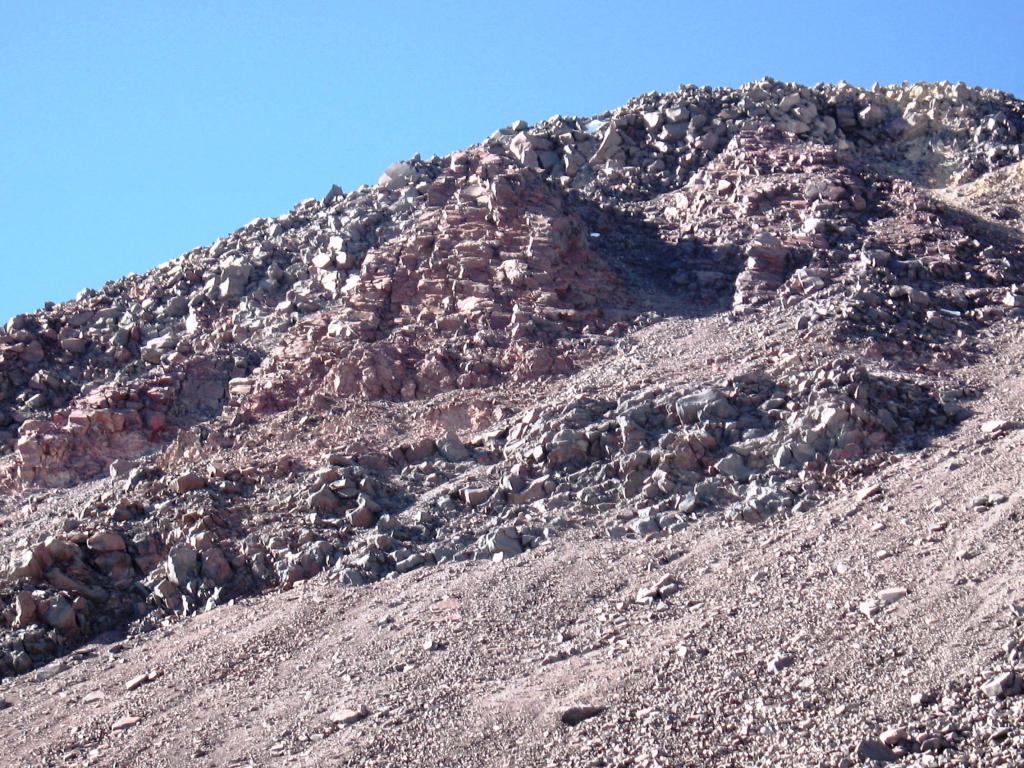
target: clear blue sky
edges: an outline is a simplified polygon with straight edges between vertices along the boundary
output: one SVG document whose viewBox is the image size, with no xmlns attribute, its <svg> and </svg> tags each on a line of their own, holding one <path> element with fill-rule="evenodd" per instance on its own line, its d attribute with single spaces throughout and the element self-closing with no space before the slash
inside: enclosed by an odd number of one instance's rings
<svg viewBox="0 0 1024 768">
<path fill-rule="evenodd" d="M 333 182 L 349 189 L 375 180 L 390 162 L 415 154 L 444 154 L 479 140 L 513 120 L 601 112 L 645 91 L 674 89 L 681 83 L 736 85 L 765 76 L 807 83 L 845 79 L 858 85 L 909 80 L 959 80 L 1024 94 L 1024 3 L 1012 2 L 670 2 L 656 0 L 564 2 L 444 2 L 226 2 L 8 2 L 3 6 L 0 39 L 0 320 L 133 271 L 141 272 L 256 218 L 285 212 L 299 199 L 323 195 Z"/>
</svg>

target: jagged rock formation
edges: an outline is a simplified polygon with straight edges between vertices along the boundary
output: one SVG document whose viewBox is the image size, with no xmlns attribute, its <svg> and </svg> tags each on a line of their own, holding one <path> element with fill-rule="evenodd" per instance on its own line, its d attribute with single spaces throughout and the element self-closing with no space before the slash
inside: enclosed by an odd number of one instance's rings
<svg viewBox="0 0 1024 768">
<path fill-rule="evenodd" d="M 320 579 L 363 586 L 441 564 L 509 558 L 558 544 L 574 530 L 640 545 L 705 525 L 796 519 L 860 489 L 860 502 L 877 492 L 871 477 L 957 432 L 994 380 L 970 373 L 985 362 L 985 340 L 1012 328 L 1024 311 L 1024 254 L 1018 204 L 1024 104 L 1005 94 L 943 83 L 861 90 L 844 84 L 808 88 L 767 80 L 734 90 L 685 87 L 672 94 L 647 94 L 605 115 L 515 125 L 448 157 L 395 163 L 375 186 L 303 202 L 283 217 L 262 219 L 143 275 L 123 278 L 70 302 L 11 319 L 0 333 L 0 502 L 7 519 L 0 536 L 11 563 L 0 583 L 0 676 L 25 674 L 107 632 L 143 632 L 237 599 Z M 925 732 L 897 731 L 849 748 L 851 758 L 883 760 L 960 749 L 940 724 Z M 1010 670 L 984 685 L 994 700 L 1021 693 L 1020 652 L 1013 646 Z M 977 755 L 1002 755 L 1024 736 L 1008 732 L 974 748 Z M 862 611 L 871 616 L 903 596 L 881 591 Z M 676 593 L 667 581 L 645 595 L 656 603 Z M 1012 421 L 988 422 L 986 434 L 1005 435 Z M 356 723 L 369 715 L 357 709 L 336 722 Z"/>
</svg>

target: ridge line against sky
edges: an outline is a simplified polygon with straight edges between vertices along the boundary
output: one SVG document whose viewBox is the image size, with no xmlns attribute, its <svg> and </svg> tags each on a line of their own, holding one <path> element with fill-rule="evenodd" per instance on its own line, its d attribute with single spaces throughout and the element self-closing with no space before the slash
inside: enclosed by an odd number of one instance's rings
<svg viewBox="0 0 1024 768">
<path fill-rule="evenodd" d="M 372 182 L 389 163 L 415 155 L 443 155 L 479 141 L 520 117 L 532 123 L 554 114 L 596 115 L 644 92 L 674 90 L 682 82 L 732 87 L 766 76 L 809 84 L 842 80 L 855 83 L 950 80 L 1024 94 L 1024 70 L 1013 63 L 1024 37 L 1024 7 L 1010 2 L 868 2 L 835 8 L 800 0 L 777 8 L 760 3 L 649 2 L 631 9 L 605 0 L 554 6 L 534 0 L 505 4 L 458 2 L 349 4 L 300 2 L 283 5 L 264 1 L 176 6 L 119 2 L 91 5 L 63 2 L 9 6 L 0 38 L 0 220 L 6 238 L 0 248 L 0 321 L 133 272 L 143 272 L 261 216 L 276 216 L 337 183 L 347 190 Z"/>
</svg>

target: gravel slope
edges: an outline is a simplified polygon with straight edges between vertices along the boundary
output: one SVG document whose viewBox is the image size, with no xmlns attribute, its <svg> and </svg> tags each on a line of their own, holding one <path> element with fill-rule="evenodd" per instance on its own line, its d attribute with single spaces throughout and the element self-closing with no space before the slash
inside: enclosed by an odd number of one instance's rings
<svg viewBox="0 0 1024 768">
<path fill-rule="evenodd" d="M 835 765 L 889 727 L 924 720 L 935 707 L 912 707 L 913 693 L 943 693 L 998 663 L 1003 644 L 1022 630 L 1010 607 L 1022 601 L 1020 543 L 1024 528 L 1020 456 L 1024 432 L 984 435 L 979 426 L 990 418 L 1021 419 L 1021 334 L 1015 328 L 991 340 L 991 357 L 966 375 L 979 378 L 1008 373 L 957 432 L 881 470 L 873 480 L 881 491 L 861 501 L 853 491 L 815 509 L 753 526 L 708 519 L 677 534 L 646 541 L 613 541 L 583 529 L 507 562 L 454 563 L 355 589 L 317 578 L 286 592 L 223 607 L 128 641 L 92 644 L 38 672 L 3 682 L 0 694 L 12 705 L 0 714 L 15 765 L 694 765 Z M 1006 756 L 1021 748 L 1019 697 L 1001 712 L 975 689 L 968 702 L 985 716 L 969 727 L 965 750 L 975 765 L 1017 764 Z M 907 596 L 870 618 L 857 610 L 863 600 L 886 588 L 906 588 Z M 669 578 L 679 589 L 664 599 L 637 603 L 638 592 Z M 570 706 L 600 706 L 601 712 L 573 727 L 559 719 Z M 1012 733 L 999 743 L 987 740 L 985 722 L 1010 720 Z M 1009 499 L 979 512 L 970 500 L 997 491 Z M 363 706 L 367 713 L 349 725 L 331 720 Z M 652 332 L 635 359 L 661 347 L 658 333 Z M 128 692 L 126 683 L 148 673 L 156 678 Z M 121 731 L 123 717 L 140 718 Z"/>
</svg>

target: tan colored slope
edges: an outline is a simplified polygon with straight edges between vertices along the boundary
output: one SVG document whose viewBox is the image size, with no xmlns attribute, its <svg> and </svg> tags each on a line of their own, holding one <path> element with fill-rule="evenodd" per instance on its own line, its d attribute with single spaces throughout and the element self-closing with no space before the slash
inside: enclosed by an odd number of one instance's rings
<svg viewBox="0 0 1024 768">
<path fill-rule="evenodd" d="M 119 646 L 93 645 L 36 673 L 1 684 L 0 695 L 13 705 L 0 713 L 11 765 L 180 766 L 311 765 L 675 765 L 698 766 L 838 765 L 865 738 L 922 713 L 910 707 L 912 693 L 935 690 L 987 666 L 1013 632 L 1010 605 L 1023 600 L 1022 430 L 986 437 L 980 427 L 987 419 L 1024 419 L 1023 341 L 1015 328 L 990 341 L 988 363 L 965 372 L 967 378 L 998 383 L 958 431 L 875 475 L 882 493 L 860 502 L 850 493 L 808 513 L 755 526 L 726 526 L 711 520 L 670 537 L 644 542 L 613 542 L 584 530 L 509 562 L 446 565 L 354 590 L 314 580 L 304 588 L 217 610 Z M 891 586 L 907 588 L 908 596 L 870 619 L 856 610 L 861 600 Z M 681 589 L 663 602 L 637 604 L 637 591 L 669 576 Z M 573 728 L 560 723 L 559 715 L 571 705 L 597 705 L 608 709 Z M 972 497 L 998 491 L 1011 498 L 979 514 L 970 507 Z M 332 713 L 364 706 L 369 715 L 349 726 L 332 723 Z M 765 665 L 779 654 L 790 655 L 792 665 L 773 675 Z M 129 692 L 127 682 L 148 672 L 159 676 Z M 982 757 L 990 747 L 982 728 L 974 741 Z M 122 730 L 112 729 L 125 716 L 140 719 Z M 1019 730 L 1001 748 L 1024 745 Z M 647 359 L 653 348 L 640 348 L 636 359 Z"/>
<path fill-rule="evenodd" d="M 973 182 L 952 186 L 936 191 L 936 195 L 952 206 L 965 210 L 996 227 L 1024 232 L 1024 161 L 989 172 Z"/>
</svg>

